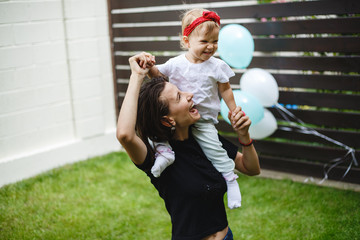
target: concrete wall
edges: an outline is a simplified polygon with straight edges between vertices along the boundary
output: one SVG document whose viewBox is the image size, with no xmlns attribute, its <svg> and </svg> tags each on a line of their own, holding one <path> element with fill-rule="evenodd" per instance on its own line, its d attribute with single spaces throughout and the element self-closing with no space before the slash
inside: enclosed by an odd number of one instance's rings
<svg viewBox="0 0 360 240">
<path fill-rule="evenodd" d="M 10 0 L 0 2 L 0 186 L 35 175 L 43 171 L 68 163 L 121 149 L 115 137 L 115 113 L 107 9 L 107 0 Z"/>
</svg>

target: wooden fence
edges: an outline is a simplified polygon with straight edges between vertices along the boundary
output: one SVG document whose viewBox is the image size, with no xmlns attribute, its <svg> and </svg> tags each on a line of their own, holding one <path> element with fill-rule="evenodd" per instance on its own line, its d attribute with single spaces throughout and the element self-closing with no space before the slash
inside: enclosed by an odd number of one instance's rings
<svg viewBox="0 0 360 240">
<path fill-rule="evenodd" d="M 114 75 L 117 108 L 120 108 L 127 86 L 129 75 L 128 58 L 136 52 L 149 51 L 155 55 L 158 63 L 162 63 L 181 52 L 179 45 L 180 20 L 178 15 L 188 8 L 201 7 L 216 11 L 221 17 L 222 26 L 233 23 L 241 24 L 249 30 L 253 36 L 255 44 L 255 51 L 253 59 L 247 70 L 254 67 L 265 69 L 274 75 L 279 87 L 279 103 L 289 106 L 289 111 L 313 129 L 356 150 L 356 159 L 360 161 L 360 14 L 360 0 L 313 1 L 259 4 L 254 1 L 237 1 L 185 0 L 158 0 L 154 1 L 136 0 L 109 0 L 110 26 L 113 44 L 112 44 Z M 257 140 L 255 145 L 259 154 L 262 168 L 271 169 L 322 178 L 324 174 L 324 166 L 336 158 L 344 156 L 347 151 L 343 148 L 329 142 L 312 134 L 306 134 L 296 131 L 282 116 L 276 108 L 269 108 L 278 121 L 278 130 L 266 139 Z M 344 162 L 333 168 L 329 173 L 329 179 L 340 180 L 352 161 L 348 157 Z M 343 180 L 360 184 L 360 167 L 353 164 L 351 169 Z M 239 80 L 245 70 L 234 69 L 236 76 L 230 79 L 233 89 L 239 88 Z M 230 126 L 221 120 L 217 127 L 221 132 L 232 132 Z M 236 139 L 232 137 L 227 138 L 236 143 Z"/>
</svg>

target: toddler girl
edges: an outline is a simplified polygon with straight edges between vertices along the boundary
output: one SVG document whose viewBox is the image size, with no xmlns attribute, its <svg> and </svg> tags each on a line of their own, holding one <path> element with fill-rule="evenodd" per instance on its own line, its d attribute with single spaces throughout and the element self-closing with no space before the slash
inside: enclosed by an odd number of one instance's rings
<svg viewBox="0 0 360 240">
<path fill-rule="evenodd" d="M 176 85 L 180 91 L 189 92 L 193 92 L 193 99 L 200 114 L 201 118 L 192 130 L 193 135 L 210 161 L 226 180 L 227 186 L 228 205 L 231 209 L 236 208 L 241 206 L 241 196 L 239 187 L 236 180 L 238 177 L 234 172 L 234 161 L 228 157 L 219 140 L 217 130 L 214 124 L 218 123 L 217 117 L 220 110 L 220 100 L 218 95 L 218 91 L 232 112 L 236 107 L 232 90 L 229 82 L 229 78 L 235 75 L 229 66 L 223 61 L 213 56 L 217 50 L 218 38 L 220 27 L 220 17 L 214 12 L 208 11 L 204 9 L 194 9 L 185 13 L 182 22 L 182 33 L 181 44 L 187 51 L 186 53 L 170 59 L 165 64 L 154 66 L 150 69 L 150 76 L 164 75 L 168 77 L 170 82 Z M 157 151 L 157 156 L 152 172 L 155 177 L 159 177 L 162 171 L 168 166 L 174 162 L 174 156 L 169 143 L 154 143 Z"/>
</svg>

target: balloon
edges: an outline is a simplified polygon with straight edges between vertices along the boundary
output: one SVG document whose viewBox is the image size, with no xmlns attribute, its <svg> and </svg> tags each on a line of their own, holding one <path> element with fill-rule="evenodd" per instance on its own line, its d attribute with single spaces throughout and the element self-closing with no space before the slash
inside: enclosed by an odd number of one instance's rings
<svg viewBox="0 0 360 240">
<path fill-rule="evenodd" d="M 240 88 L 244 91 L 248 92 L 252 94 L 259 99 L 263 106 L 268 107 L 275 105 L 277 103 L 279 96 L 278 86 L 276 81 L 272 75 L 267 71 L 260 68 L 252 68 L 254 69 L 247 70 L 242 76 L 240 80 Z"/>
<path fill-rule="evenodd" d="M 219 33 L 218 51 L 221 58 L 228 64 L 232 67 L 242 69 L 240 68 L 245 68 L 250 64 L 254 50 L 254 41 L 249 31 L 244 27 L 238 24 L 229 24 L 222 28 Z"/>
<path fill-rule="evenodd" d="M 271 112 L 269 110 L 265 109 L 264 114 L 264 118 L 259 122 L 255 124 L 251 124 L 250 128 L 249 129 L 250 137 L 254 139 L 262 139 L 267 137 L 273 134 L 277 128 L 277 122 L 275 118 Z"/>
<path fill-rule="evenodd" d="M 236 105 L 241 107 L 247 116 L 248 115 L 253 124 L 254 124 L 260 121 L 264 116 L 264 108 L 256 97 L 246 92 L 239 90 L 233 90 L 234 97 L 235 99 Z M 224 100 L 222 98 L 221 100 L 221 112 L 220 110 L 221 115 L 227 123 L 231 124 L 229 119 L 228 118 L 228 114 L 229 110 Z"/>
</svg>

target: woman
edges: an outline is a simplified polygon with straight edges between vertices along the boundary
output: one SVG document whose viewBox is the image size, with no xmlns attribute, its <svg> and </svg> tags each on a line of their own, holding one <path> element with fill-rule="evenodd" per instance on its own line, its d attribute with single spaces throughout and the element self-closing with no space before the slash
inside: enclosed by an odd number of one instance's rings
<svg viewBox="0 0 360 240">
<path fill-rule="evenodd" d="M 223 197 L 226 191 L 226 183 L 221 174 L 214 168 L 192 136 L 191 127 L 196 121 L 200 119 L 200 115 L 194 106 L 191 93 L 182 92 L 174 85 L 167 82 L 163 79 L 155 79 L 143 85 L 143 81 L 150 68 L 154 63 L 152 55 L 146 53 L 142 53 L 128 59 L 132 71 L 127 91 L 119 115 L 117 129 L 117 137 L 136 166 L 147 173 L 152 183 L 159 192 L 160 197 L 164 199 L 166 208 L 171 217 L 172 225 L 172 239 L 205 239 L 209 240 L 232 239 L 232 234 L 227 221 Z M 245 143 L 242 149 L 242 153 L 237 152 L 236 146 L 221 138 L 224 147 L 227 151 L 230 158 L 234 159 L 236 167 L 240 172 L 249 175 L 256 175 L 260 173 L 259 161 L 248 132 L 251 122 L 238 107 L 230 116 L 233 128 L 237 132 L 240 142 Z M 176 161 L 164 171 L 159 178 L 153 177 L 150 171 L 155 159 L 155 153 L 148 140 L 157 141 L 169 141 L 175 154 Z"/>
</svg>

